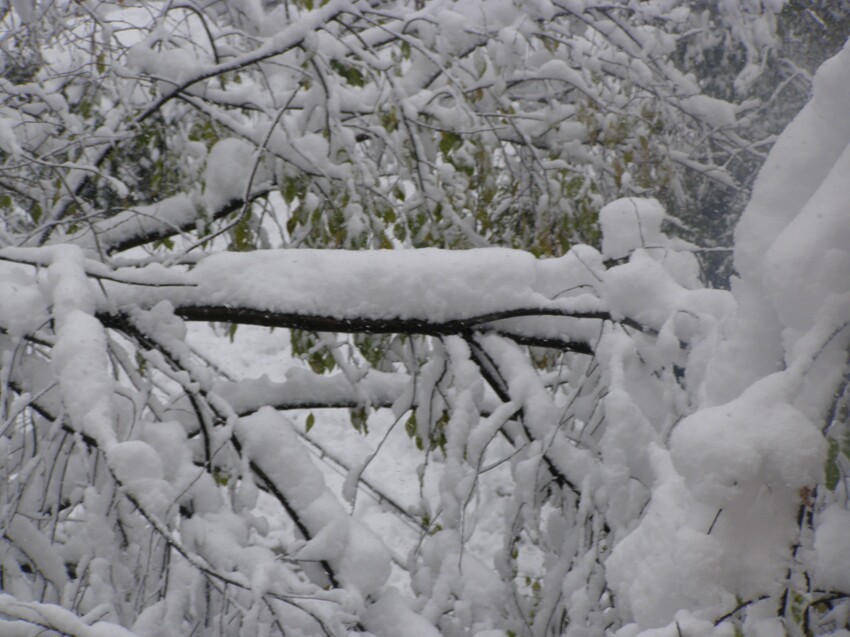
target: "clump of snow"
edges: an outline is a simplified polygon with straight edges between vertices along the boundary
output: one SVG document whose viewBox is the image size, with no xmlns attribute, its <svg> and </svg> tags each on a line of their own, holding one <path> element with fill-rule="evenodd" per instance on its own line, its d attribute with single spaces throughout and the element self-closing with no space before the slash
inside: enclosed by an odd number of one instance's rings
<svg viewBox="0 0 850 637">
<path fill-rule="evenodd" d="M 57 336 L 57 341 L 53 351 L 52 366 L 58 381 L 64 404 L 74 426 L 103 444 L 114 440 L 115 417 L 112 402 L 113 380 L 108 376 L 109 364 L 105 331 L 100 322 L 93 315 L 95 301 L 84 268 L 83 250 L 74 246 L 57 246 L 53 262 L 49 268 L 49 278 Z"/>
<path fill-rule="evenodd" d="M 108 218 L 96 220 L 74 235 L 63 240 L 75 243 L 91 250 L 102 249 L 108 250 L 139 237 L 155 236 L 159 234 L 166 235 L 173 232 L 175 228 L 184 228 L 196 222 L 198 215 L 198 206 L 192 196 L 181 193 L 149 205 L 134 207 L 116 214 Z"/>
<path fill-rule="evenodd" d="M 802 490 L 815 485 L 822 476 L 826 447 L 822 434 L 803 413 L 787 402 L 795 389 L 788 373 L 780 372 L 767 377 L 754 384 L 735 400 L 725 405 L 702 409 L 679 423 L 673 433 L 670 444 L 674 464 L 693 498 L 717 510 L 715 521 L 705 529 L 712 528 L 715 537 L 722 542 L 723 552 L 717 563 L 722 568 L 724 587 L 743 598 L 774 591 L 783 576 L 785 558 L 799 532 L 796 522 L 796 515 L 802 500 Z"/>
<path fill-rule="evenodd" d="M 164 480 L 164 466 L 159 454 L 151 445 L 139 440 L 131 440 L 109 445 L 106 451 L 109 465 L 119 482 L 142 506 L 148 514 L 164 512 L 173 502 L 173 494 L 170 484 Z"/>
<path fill-rule="evenodd" d="M 813 425 L 804 414 L 785 401 L 791 390 L 787 373 L 777 373 L 760 381 L 749 388 L 737 399 L 727 404 L 701 410 L 685 419 L 676 427 L 671 440 L 671 448 L 675 465 L 697 497 L 706 503 L 723 506 L 751 491 L 754 485 L 768 484 L 775 488 L 786 487 L 796 491 L 806 486 L 814 485 L 821 476 L 825 453 L 825 441 L 818 428 Z"/>
<path fill-rule="evenodd" d="M 602 254 L 607 259 L 617 259 L 625 257 L 638 248 L 666 246 L 667 239 L 661 232 L 661 225 L 667 215 L 658 201 L 653 199 L 623 198 L 606 205 L 599 211 L 599 221 L 602 232 Z"/>
<path fill-rule="evenodd" d="M 6 153 L 13 156 L 20 155 L 23 151 L 16 137 L 13 125 L 13 120 L 6 118 L 0 118 L 0 148 Z"/>
<path fill-rule="evenodd" d="M 0 305 L 0 327 L 12 336 L 23 336 L 46 324 L 48 319 L 47 304 L 37 285 L 36 277 L 21 267 L 0 263 L 0 297 L 3 301 Z"/>
<path fill-rule="evenodd" d="M 816 556 L 816 564 L 815 573 L 818 584 L 826 590 L 845 591 L 850 590 L 850 511 L 840 505 L 834 504 L 821 513 L 815 537 L 814 546 Z"/>
<path fill-rule="evenodd" d="M 164 472 L 162 461 L 154 448 L 142 441 L 135 440 L 116 443 L 108 447 L 108 455 L 110 464 L 121 482 L 128 483 L 146 479 L 162 479 Z"/>
<path fill-rule="evenodd" d="M 656 476 L 652 498 L 638 526 L 616 545 L 606 565 L 609 583 L 616 594 L 621 598 L 626 617 L 645 629 L 667 626 L 681 609 L 699 608 L 708 615 L 721 613 L 724 608 L 734 606 L 734 597 L 722 587 L 723 547 L 718 540 L 695 527 L 691 508 L 692 496 L 672 465 L 668 452 L 653 444 L 648 453 Z"/>
<path fill-rule="evenodd" d="M 507 603 L 507 589 L 491 568 L 484 564 L 469 551 L 463 549 L 459 533 L 454 530 L 442 530 L 423 541 L 421 552 L 421 563 L 412 577 L 413 590 L 426 601 L 420 613 L 427 620 L 441 629 L 441 634 L 463 634 L 462 626 L 476 626 L 483 630 L 492 628 L 492 619 L 498 616 L 500 608 Z"/>
<path fill-rule="evenodd" d="M 363 623 L 369 631 L 378 637 L 396 637 L 401 629 L 406 637 L 440 637 L 441 633 L 431 623 L 408 607 L 398 591 L 394 589 L 388 589 L 377 602 L 366 608 L 362 618 Z"/>
<path fill-rule="evenodd" d="M 210 211 L 217 211 L 229 202 L 243 199 L 246 194 L 246 189 L 251 182 L 251 178 L 255 165 L 259 162 L 257 173 L 253 177 L 253 183 L 255 187 L 268 179 L 268 171 L 252 145 L 239 138 L 226 138 L 216 143 L 212 148 L 207 159 L 207 165 L 203 176 L 204 182 L 204 201 Z"/>
<path fill-rule="evenodd" d="M 681 106 L 685 112 L 703 121 L 711 126 L 716 128 L 729 127 L 734 127 L 736 123 L 736 106 L 724 100 L 710 97 L 706 95 L 695 95 L 681 100 Z"/>
<path fill-rule="evenodd" d="M 464 316 L 471 316 L 541 301 L 532 288 L 535 258 L 527 253 L 494 248 L 468 251 L 447 251 L 432 249 L 409 251 L 327 251 L 305 250 L 257 251 L 249 255 L 221 254 L 206 258 L 190 275 L 198 284 L 194 297 L 210 303 L 220 302 L 278 311 L 343 317 L 360 315 L 375 318 L 411 318 L 419 316 L 438 321 Z"/>
<path fill-rule="evenodd" d="M 786 128 L 772 149 L 755 182 L 751 199 L 735 230 L 735 260 L 738 271 L 744 275 L 754 274 L 761 259 L 777 237 L 799 213 L 823 183 L 825 176 L 831 173 L 850 142 L 850 122 L 845 116 L 850 99 L 850 48 L 846 47 L 843 51 L 820 67 L 815 77 L 813 99 Z"/>
<path fill-rule="evenodd" d="M 48 537 L 39 530 L 25 515 L 19 513 L 12 516 L 10 520 L 4 524 L 4 539 L 10 540 L 21 550 L 32 559 L 40 572 L 59 590 L 68 583 L 68 578 L 61 554 L 56 545 L 52 544 Z"/>
<path fill-rule="evenodd" d="M 136 637 L 133 633 L 117 623 L 102 621 L 90 623 L 73 612 L 59 605 L 32 601 L 19 600 L 11 595 L 0 593 L 0 612 L 4 617 L 0 622 L 5 634 L 12 636 L 22 635 L 31 635 L 34 626 L 54 629 L 59 633 L 81 637 Z M 5 618 L 20 619 L 21 623 L 6 622 Z"/>
<path fill-rule="evenodd" d="M 134 317 L 138 326 L 152 333 L 156 333 L 159 340 L 165 342 L 180 342 L 186 337 L 186 328 L 184 322 L 175 315 L 173 305 L 167 300 L 159 303 L 148 311 L 141 313 Z"/>
</svg>

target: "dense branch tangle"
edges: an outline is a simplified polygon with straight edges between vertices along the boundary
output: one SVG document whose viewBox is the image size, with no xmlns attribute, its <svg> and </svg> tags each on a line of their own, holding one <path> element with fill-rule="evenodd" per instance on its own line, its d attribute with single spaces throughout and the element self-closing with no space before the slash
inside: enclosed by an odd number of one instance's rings
<svg viewBox="0 0 850 637">
<path fill-rule="evenodd" d="M 228 266 L 220 270 L 213 256 L 199 262 L 188 272 L 162 278 L 160 268 L 111 268 L 72 249 L 34 248 L 2 250 L 0 259 L 36 275 L 46 267 L 59 293 L 74 277 L 67 272 L 55 273 L 55 262 L 77 253 L 79 273 L 88 278 L 88 294 L 102 294 L 92 314 L 106 330 L 104 355 L 120 388 L 110 400 L 116 412 L 114 435 L 77 423 L 70 388 L 87 378 L 73 379 L 56 367 L 60 386 L 49 381 L 53 347 L 80 347 L 76 357 L 96 355 L 97 340 L 68 346 L 74 335 L 53 334 L 48 322 L 40 332 L 21 333 L 18 326 L 5 326 L 5 339 L 22 357 L 6 387 L 21 401 L 7 417 L 9 425 L 29 423 L 33 431 L 42 431 L 39 446 L 57 444 L 57 453 L 80 459 L 97 477 L 98 490 L 104 491 L 130 546 L 148 534 L 158 548 L 147 560 L 184 561 L 203 578 L 207 609 L 235 603 L 251 587 L 246 580 L 231 575 L 218 554 L 188 540 L 194 527 L 208 516 L 237 515 L 204 502 L 217 490 L 228 490 L 237 501 L 255 485 L 274 498 L 306 541 L 323 529 L 269 464 L 269 458 L 245 455 L 247 429 L 236 423 L 270 404 L 277 409 L 355 406 L 399 408 L 419 415 L 418 435 L 428 444 L 446 444 L 432 435 L 452 435 L 452 422 L 444 432 L 436 429 L 441 412 L 458 407 L 452 397 L 455 368 L 466 357 L 477 364 L 492 390 L 479 405 L 482 419 L 497 418 L 498 429 L 516 452 L 536 443 L 547 447 L 542 456 L 550 477 L 542 482 L 569 490 L 575 507 L 582 496 L 574 469 L 569 477 L 562 450 L 548 449 L 553 441 L 527 411 L 529 398 L 515 396 L 503 349 L 494 339 L 521 343 L 529 339 L 561 345 L 564 352 L 592 354 L 588 339 L 563 337 L 564 329 L 535 325 L 540 320 L 585 326 L 576 333 L 598 333 L 599 325 L 614 322 L 609 311 L 568 309 L 569 297 L 560 306 L 524 306 L 428 320 L 435 307 L 426 305 L 420 317 L 411 316 L 410 304 L 378 283 L 370 288 L 375 295 L 360 317 L 333 301 L 333 285 L 327 295 L 314 288 L 307 297 L 299 292 L 297 271 L 273 289 L 274 278 L 255 283 L 266 289 L 263 304 L 302 298 L 314 306 L 323 299 L 337 307 L 337 315 L 289 311 L 259 310 L 246 304 L 196 305 L 210 288 L 228 288 L 230 275 L 237 274 L 249 296 L 252 265 L 268 271 L 271 261 L 282 259 L 291 270 L 298 261 L 303 272 L 324 272 L 340 258 L 340 252 L 307 251 L 219 255 Z M 334 378 L 306 371 L 277 386 L 252 379 L 217 382 L 180 339 L 179 319 L 239 323 L 325 332 L 406 335 L 432 364 L 446 365 L 440 379 L 427 380 L 416 367 L 405 363 L 393 374 L 370 369 L 364 361 Z M 325 577 L 301 582 L 292 590 L 272 587 L 261 597 L 264 610 L 256 612 L 277 622 L 312 621 L 329 635 L 338 632 L 329 618 L 336 599 L 320 590 L 324 584 L 344 589 L 351 582 L 337 574 L 337 561 L 319 560 Z M 148 477 L 122 464 L 140 462 L 126 445 L 151 444 L 168 431 L 168 445 L 185 449 L 193 458 L 192 476 L 170 479 L 182 485 L 180 494 L 158 481 L 156 464 L 145 468 L 154 474 Z M 428 303 L 450 307 L 454 302 L 440 303 L 441 291 L 450 300 L 471 292 L 479 271 L 475 259 L 491 270 L 500 256 L 515 273 L 537 265 L 536 260 L 510 252 L 485 250 L 462 255 L 468 261 L 453 279 L 438 271 L 435 275 L 446 287 L 427 290 Z M 57 474 L 64 504 L 54 512 L 56 529 L 73 522 L 74 513 L 89 505 L 74 489 L 80 479 Z M 375 255 L 396 278 L 428 281 L 421 259 L 412 261 L 403 251 Z M 360 484 L 424 534 L 452 523 L 441 518 L 422 522 L 373 484 Z M 25 551 L 17 557 L 22 569 L 36 571 L 46 581 L 58 578 Z M 67 567 L 71 580 L 85 587 L 88 575 L 84 564 L 69 559 Z M 165 599 L 170 585 L 152 580 L 147 599 Z M 423 264 L 453 263 L 451 254 L 433 253 Z M 164 503 L 143 492 L 159 489 L 172 493 Z M 44 306 L 43 311 L 61 326 L 64 314 Z M 237 554 L 249 550 L 243 538 L 228 545 Z M 33 515 L 32 510 L 11 514 L 12 529 L 21 526 L 20 515 Z M 646 329 L 629 319 L 619 319 L 625 330 Z M 19 497 L 23 502 L 39 482 L 30 480 Z M 24 463 L 27 453 L 25 444 L 9 464 Z M 131 520 L 134 508 L 146 523 L 141 528 Z M 360 270 L 369 270 L 371 257 L 364 255 Z M 488 444 L 479 449 L 479 470 Z M 459 347 L 464 339 L 470 343 L 467 355 Z M 520 297 L 537 294 L 530 290 L 518 290 Z M 47 590 L 41 601 L 56 600 Z M 212 620 L 198 616 L 199 626 Z"/>
<path fill-rule="evenodd" d="M 46 242 L 85 232 L 96 238 L 105 218 L 126 217 L 126 208 L 182 231 L 221 221 L 234 224 L 230 239 L 239 250 L 263 242 L 259 207 L 234 203 L 279 190 L 291 208 L 281 243 L 383 248 L 397 243 L 462 247 L 496 244 L 560 255 L 574 242 L 599 240 L 592 221 L 601 201 L 658 186 L 684 194 L 678 184 L 690 169 L 697 183 L 716 178 L 730 187 L 735 182 L 723 166 L 734 156 L 755 146 L 739 136 L 735 119 L 720 124 L 706 108 L 697 108 L 697 87 L 683 80 L 666 53 L 653 58 L 655 27 L 635 30 L 635 22 L 654 23 L 654 14 L 587 2 L 582 12 L 557 5 L 548 12 L 494 17 L 470 1 L 449 10 L 430 3 L 413 12 L 407 5 L 374 7 L 364 2 L 330 2 L 309 12 L 303 3 L 286 3 L 262 16 L 222 7 L 220 15 L 188 4 L 168 5 L 135 26 L 140 42 L 109 34 L 128 25 L 119 13 L 80 23 L 67 16 L 66 33 L 44 30 L 43 37 L 96 38 L 104 32 L 110 45 L 88 51 L 96 78 L 70 77 L 84 87 L 81 97 L 69 89 L 63 108 L 93 116 L 83 121 L 93 129 L 85 136 L 63 129 L 57 98 L 45 104 L 56 120 L 27 121 L 35 130 L 50 126 L 56 142 L 5 166 L 2 182 L 11 188 L 27 169 L 57 179 L 54 192 L 42 185 L 9 202 L 24 240 Z M 174 234 L 159 228 L 104 245 L 105 252 L 167 239 Z M 215 145 L 231 136 L 247 142 L 247 154 L 213 153 Z M 192 212 L 167 210 L 155 205 L 171 196 L 188 196 Z M 91 84 L 113 88 L 115 102 L 103 103 Z M 8 86 L 19 99 L 44 100 L 43 94 Z M 122 82 L 148 99 L 127 100 Z M 685 158 L 684 169 L 674 167 L 669 158 Z M 185 57 L 195 63 L 175 66 L 172 60 Z M 455 18 L 465 10 L 472 23 Z M 601 80 L 587 70 L 598 66 Z M 616 92 L 629 86 L 625 99 Z M 633 141 L 618 146 L 625 134 Z"/>
<path fill-rule="evenodd" d="M 658 16 L 656 3 L 555 3 L 307 1 L 149 4 L 129 1 L 110 4 L 58 3 L 4 10 L 0 88 L 0 408 L 0 529 L 0 628 L 20 632 L 21 622 L 65 634 L 90 637 L 95 620 L 150 636 L 167 629 L 178 635 L 290 634 L 343 635 L 366 630 L 383 637 L 410 632 L 451 637 L 488 630 L 533 637 L 558 636 L 572 626 L 610 634 L 624 622 L 605 572 L 610 550 L 643 517 L 653 479 L 647 449 L 665 445 L 677 421 L 696 403 L 704 359 L 696 346 L 712 343 L 727 300 L 721 292 L 700 290 L 690 249 L 663 236 L 658 205 L 630 199 L 609 213 L 610 246 L 600 242 L 599 209 L 617 196 L 656 193 L 685 209 L 713 188 L 737 190 L 739 157 L 758 158 L 759 140 L 739 117 L 757 107 L 757 99 L 735 104 L 701 95 L 682 52 L 705 28 L 699 15 Z M 237 376 L 210 364 L 187 344 L 185 321 L 291 329 L 295 356 L 283 380 Z M 408 502 L 366 472 L 397 424 L 409 433 L 422 461 L 419 493 Z M 361 466 L 321 437 L 329 409 L 349 409 L 360 430 L 391 413 L 392 425 Z M 408 555 L 389 554 L 359 520 L 358 490 L 382 503 L 394 532 L 410 534 Z M 351 515 L 324 482 L 309 450 L 345 474 Z M 392 564 L 403 594 L 382 586 Z"/>
</svg>

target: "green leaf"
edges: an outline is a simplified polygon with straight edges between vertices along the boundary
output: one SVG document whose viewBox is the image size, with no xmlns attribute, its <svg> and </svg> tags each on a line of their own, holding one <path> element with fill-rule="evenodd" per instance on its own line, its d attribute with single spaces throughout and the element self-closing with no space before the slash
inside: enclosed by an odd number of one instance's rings
<svg viewBox="0 0 850 637">
<path fill-rule="evenodd" d="M 585 180 L 584 176 L 575 176 L 567 182 L 565 188 L 565 192 L 566 196 L 572 199 L 576 198 L 580 192 L 584 184 Z"/>
<path fill-rule="evenodd" d="M 399 123 L 397 111 L 395 107 L 391 107 L 381 115 L 381 121 L 384 128 L 389 132 L 393 132 L 398 129 L 398 125 Z"/>
<path fill-rule="evenodd" d="M 414 438 L 416 434 L 417 428 L 417 424 L 415 411 L 412 411 L 410 416 L 405 424 L 405 430 L 410 438 Z"/>
<path fill-rule="evenodd" d="M 346 64 L 337 59 L 331 59 L 330 64 L 331 68 L 347 81 L 351 85 L 359 87 L 363 87 L 365 83 L 364 77 L 360 70 L 353 66 L 348 64 Z"/>
<path fill-rule="evenodd" d="M 215 469 L 213 472 L 213 477 L 216 483 L 220 486 L 227 486 L 230 478 L 229 474 L 222 470 Z"/>
<path fill-rule="evenodd" d="M 158 240 L 153 244 L 155 248 L 164 248 L 170 251 L 174 249 L 174 242 L 170 237 L 165 237 L 165 238 Z"/>
<path fill-rule="evenodd" d="M 141 375 L 143 375 L 146 373 L 147 365 L 147 361 L 140 351 L 136 351 L 135 357 L 138 370 Z"/>
<path fill-rule="evenodd" d="M 287 179 L 281 192 L 285 202 L 289 205 L 296 198 L 298 191 L 298 185 L 296 179 Z"/>
<path fill-rule="evenodd" d="M 292 236 L 296 229 L 298 225 L 298 219 L 294 216 L 290 216 L 286 223 L 286 228 L 288 235 Z"/>
<path fill-rule="evenodd" d="M 307 416 L 306 420 L 305 433 L 309 433 L 315 423 L 315 417 L 312 411 Z"/>
<path fill-rule="evenodd" d="M 353 427 L 359 432 L 364 434 L 368 434 L 368 413 L 366 407 L 359 407 L 350 409 L 350 420 Z"/>
<path fill-rule="evenodd" d="M 462 139 L 459 134 L 452 131 L 445 131 L 441 133 L 441 138 L 439 144 L 440 151 L 446 156 L 453 150 L 462 144 Z"/>
<path fill-rule="evenodd" d="M 312 371 L 317 374 L 323 374 L 333 368 L 331 364 L 330 368 L 325 357 L 321 351 L 317 351 L 309 355 L 307 361 Z"/>
<path fill-rule="evenodd" d="M 245 214 L 234 227 L 232 231 L 232 242 L 229 248 L 233 251 L 249 251 L 254 248 L 255 238 L 253 230 L 250 223 L 250 214 Z"/>
<path fill-rule="evenodd" d="M 833 439 L 829 439 L 827 455 L 825 466 L 825 484 L 829 491 L 834 491 L 838 484 L 840 479 L 840 471 L 838 465 L 838 458 L 840 447 L 839 443 Z"/>
<path fill-rule="evenodd" d="M 189 132 L 188 136 L 189 140 L 203 143 L 209 151 L 219 140 L 220 138 L 215 126 L 211 121 L 204 121 L 193 125 Z M 143 144 L 143 146 L 148 144 L 152 138 L 152 132 L 148 131 L 137 136 L 137 140 Z"/>
</svg>

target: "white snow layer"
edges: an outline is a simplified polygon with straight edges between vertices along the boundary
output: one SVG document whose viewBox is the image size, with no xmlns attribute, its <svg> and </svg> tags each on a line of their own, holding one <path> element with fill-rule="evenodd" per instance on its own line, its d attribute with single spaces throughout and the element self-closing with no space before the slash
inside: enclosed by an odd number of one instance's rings
<svg viewBox="0 0 850 637">
<path fill-rule="evenodd" d="M 847 591 L 850 587 L 850 512 L 836 505 L 832 505 L 822 513 L 820 525 L 817 531 L 814 545 L 817 556 L 817 583 L 826 590 Z"/>
<path fill-rule="evenodd" d="M 741 277 L 733 283 L 733 291 L 739 302 L 738 318 L 727 326 L 728 336 L 716 358 L 708 386 L 710 399 L 717 404 L 733 398 L 759 377 L 788 365 L 796 343 L 820 321 L 846 321 L 847 315 L 828 318 L 820 314 L 850 292 L 850 226 L 847 207 L 850 196 L 850 122 L 846 115 L 850 104 L 850 47 L 822 65 L 815 77 L 813 98 L 780 136 L 758 176 L 751 199 L 735 231 L 735 265 Z"/>
<path fill-rule="evenodd" d="M 271 408 L 267 407 L 250 416 L 240 419 L 235 431 L 248 458 L 259 466 L 282 494 L 298 519 L 313 537 L 296 555 L 297 559 L 328 562 L 343 585 L 357 588 L 364 597 L 374 593 L 385 583 L 390 573 L 390 558 L 387 549 L 379 539 L 356 519 L 351 518 L 326 485 L 322 473 L 313 463 L 308 452 L 299 440 L 288 419 Z"/>
<path fill-rule="evenodd" d="M 616 545 L 607 564 L 609 583 L 633 621 L 617 633 L 623 637 L 684 634 L 685 624 L 723 615 L 744 600 L 780 591 L 795 543 L 802 542 L 796 516 L 809 488 L 822 478 L 827 444 L 816 423 L 823 423 L 844 365 L 850 337 L 850 118 L 850 44 L 818 71 L 812 100 L 780 137 L 759 175 L 752 198 L 736 230 L 735 263 L 740 276 L 733 283 L 734 309 L 716 314 L 720 328 L 717 348 L 707 361 L 706 379 L 698 395 L 702 407 L 675 426 L 668 449 L 652 445 L 651 456 L 654 475 L 651 500 L 638 526 Z M 834 504 L 819 517 L 813 550 L 815 580 L 825 589 L 846 590 L 850 583 L 850 513 Z M 602 244 L 607 257 L 617 258 L 630 248 L 644 246 L 656 231 L 654 225 L 639 227 L 634 221 Z M 748 634 L 785 634 L 774 618 L 761 620 L 755 604 L 747 622 Z M 628 218 L 629 211 L 622 202 L 602 215 L 603 227 Z M 725 628 L 708 625 L 693 634 L 712 634 Z"/>
<path fill-rule="evenodd" d="M 533 293 L 534 257 L 519 251 L 496 249 L 465 251 L 447 251 L 426 249 L 413 251 L 316 251 L 312 250 L 260 251 L 250 255 L 220 254 L 206 259 L 190 274 L 200 285 L 194 297 L 210 303 L 222 302 L 273 311 L 332 316 L 366 316 L 372 318 L 429 318 L 434 321 L 484 314 L 512 306 L 535 305 L 542 299 Z"/>
<path fill-rule="evenodd" d="M 420 321 L 424 326 L 454 321 L 498 323 L 498 328 L 532 337 L 592 342 L 598 337 L 599 320 L 572 316 L 601 316 L 608 312 L 619 318 L 629 317 L 657 331 L 679 310 L 687 311 L 697 322 L 703 314 L 718 320 L 732 309 L 728 292 L 699 289 L 698 264 L 686 245 L 675 245 L 657 232 L 662 214 L 655 200 L 626 200 L 614 203 L 609 210 L 627 210 L 632 230 L 611 224 L 617 247 L 643 245 L 647 236 L 654 245 L 637 249 L 628 262 L 606 270 L 603 255 L 589 246 L 577 246 L 561 258 L 537 259 L 525 251 L 493 248 L 458 251 L 434 249 L 357 251 L 335 250 L 263 250 L 250 253 L 220 253 L 207 256 L 182 277 L 155 267 L 119 270 L 119 278 L 147 286 L 105 283 L 107 293 L 101 302 L 104 309 L 142 304 L 152 307 L 165 299 L 177 308 L 215 306 L 294 316 L 330 317 L 343 321 L 347 319 Z M 675 328 L 677 338 L 689 341 L 689 329 Z"/>
<path fill-rule="evenodd" d="M 55 321 L 56 343 L 53 351 L 52 366 L 73 427 L 96 440 L 103 447 L 116 441 L 114 429 L 113 382 L 108 373 L 109 367 L 105 330 L 100 322 L 94 317 L 95 297 L 84 268 L 83 250 L 75 246 L 57 246 L 49 270 L 49 285 Z"/>
<path fill-rule="evenodd" d="M 660 203 L 653 199 L 622 198 L 606 205 L 600 210 L 599 221 L 602 231 L 602 253 L 605 258 L 616 259 L 626 257 L 637 248 L 658 247 L 666 247 L 669 239 L 661 233 L 661 226 L 666 214 Z"/>
</svg>

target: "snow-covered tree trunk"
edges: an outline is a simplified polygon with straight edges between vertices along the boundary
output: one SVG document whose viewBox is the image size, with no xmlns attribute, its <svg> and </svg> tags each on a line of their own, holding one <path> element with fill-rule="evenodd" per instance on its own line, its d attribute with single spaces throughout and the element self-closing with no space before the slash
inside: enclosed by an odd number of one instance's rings
<svg viewBox="0 0 850 637">
<path fill-rule="evenodd" d="M 752 198 L 736 230 L 735 264 L 740 276 L 733 281 L 734 310 L 726 316 L 701 365 L 706 374 L 696 387 L 695 410 L 675 426 L 667 444 L 653 450 L 654 494 L 639 524 L 616 545 L 608 565 L 625 610 L 640 629 L 675 621 L 679 634 L 708 634 L 712 622 L 718 634 L 728 634 L 727 623 L 740 623 L 742 634 L 830 634 L 847 625 L 850 561 L 850 512 L 848 508 L 848 420 L 850 369 L 850 226 L 847 219 L 850 194 L 850 127 L 844 114 L 850 105 L 850 46 L 818 70 L 813 99 L 782 134 L 758 177 Z"/>
</svg>

